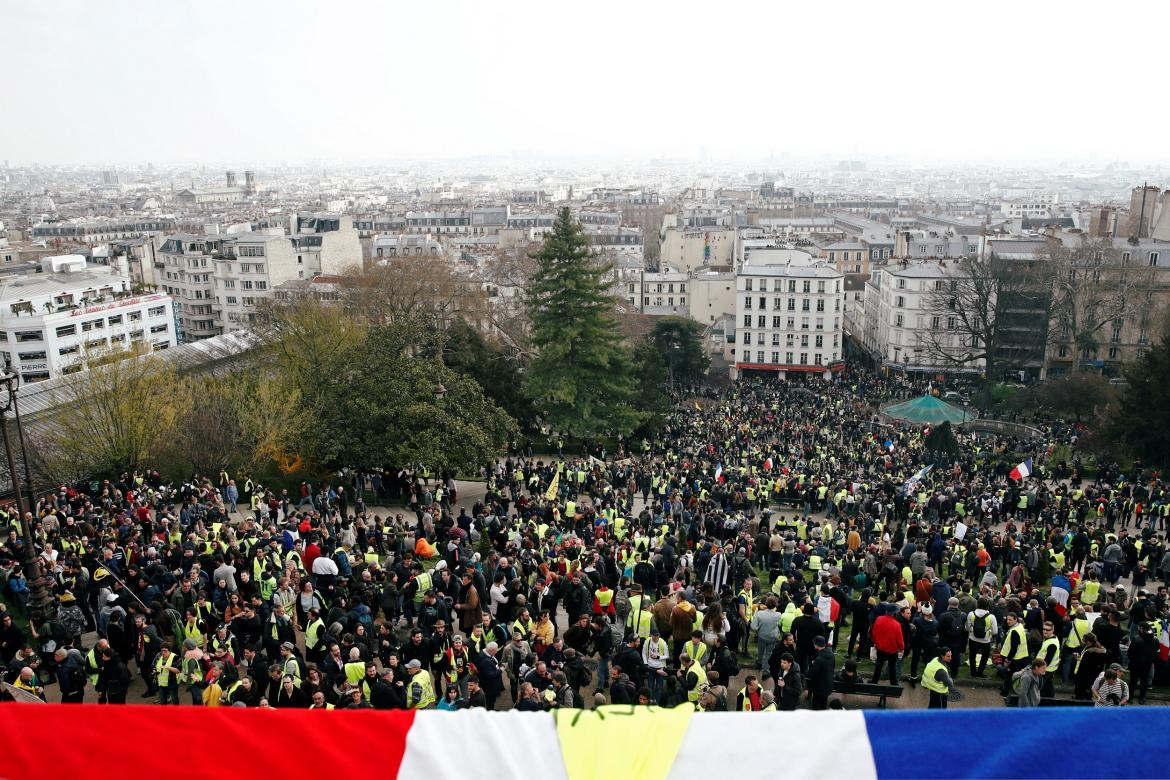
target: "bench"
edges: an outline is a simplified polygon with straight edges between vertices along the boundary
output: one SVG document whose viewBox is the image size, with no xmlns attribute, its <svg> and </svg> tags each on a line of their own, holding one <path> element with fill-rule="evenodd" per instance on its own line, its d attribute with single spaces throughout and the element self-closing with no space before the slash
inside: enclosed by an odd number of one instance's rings
<svg viewBox="0 0 1170 780">
<path fill-rule="evenodd" d="M 879 683 L 860 682 L 856 683 L 847 683 L 834 680 L 833 693 L 877 697 L 879 701 L 877 707 L 885 709 L 887 697 L 897 698 L 901 697 L 903 690 L 902 686 Z"/>
</svg>

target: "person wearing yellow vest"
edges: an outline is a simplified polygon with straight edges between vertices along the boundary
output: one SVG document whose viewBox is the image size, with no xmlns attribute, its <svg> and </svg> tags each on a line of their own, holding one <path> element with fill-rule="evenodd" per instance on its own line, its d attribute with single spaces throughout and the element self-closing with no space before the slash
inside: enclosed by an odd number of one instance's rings
<svg viewBox="0 0 1170 780">
<path fill-rule="evenodd" d="M 613 602 L 614 592 L 607 587 L 603 582 L 594 592 L 593 614 L 597 616 L 604 616 L 611 620 L 615 614 L 615 607 Z"/>
<path fill-rule="evenodd" d="M 1068 634 L 1065 640 L 1065 651 L 1061 671 L 1062 681 L 1067 685 L 1071 674 L 1074 662 L 1078 658 L 1084 643 L 1084 637 L 1091 632 L 1091 624 L 1082 608 L 1078 608 L 1070 624 Z"/>
<path fill-rule="evenodd" d="M 1061 657 L 1060 640 L 1056 635 L 1054 624 L 1049 621 L 1044 621 L 1042 629 L 1043 637 L 1039 651 L 1038 657 L 1043 659 L 1051 673 L 1046 675 L 1041 688 L 1041 696 L 1052 698 L 1053 694 L 1053 679 L 1059 666 Z"/>
<path fill-rule="evenodd" d="M 324 659 L 326 649 L 324 640 L 325 634 L 324 621 L 320 618 L 318 609 L 314 607 L 308 611 L 308 620 L 305 631 L 305 654 L 307 662 L 316 663 Z"/>
<path fill-rule="evenodd" d="M 707 675 L 702 665 L 684 653 L 679 658 L 680 667 L 678 673 L 682 687 L 687 693 L 687 700 L 693 704 L 697 705 L 700 696 L 705 690 L 707 686 Z"/>
<path fill-rule="evenodd" d="M 164 645 L 155 660 L 153 669 L 156 679 L 158 694 L 157 704 L 179 704 L 179 674 L 178 659 L 168 646 Z"/>
<path fill-rule="evenodd" d="M 433 706 L 436 700 L 432 678 L 429 673 L 421 668 L 421 662 L 417 659 L 412 659 L 405 665 L 410 678 L 408 683 L 407 704 L 409 709 L 427 709 Z"/>
<path fill-rule="evenodd" d="M 1004 682 L 1000 693 L 1006 698 L 1011 691 L 1010 686 L 1013 674 L 1027 667 L 1030 659 L 1026 634 L 1024 627 L 1016 613 L 1009 613 L 1006 617 L 1007 632 L 1000 652 L 1008 672 L 1004 677 Z"/>
<path fill-rule="evenodd" d="M 701 664 L 707 655 L 708 651 L 708 647 L 703 640 L 703 632 L 700 630 L 694 630 L 692 634 L 691 640 L 684 644 L 682 651 L 680 655 L 686 655 L 694 661 Z"/>
<path fill-rule="evenodd" d="M 762 711 L 764 706 L 762 699 L 762 692 L 756 675 L 748 675 L 745 679 L 745 687 L 737 694 L 735 709 L 737 711 Z"/>
<path fill-rule="evenodd" d="M 949 671 L 949 666 L 952 659 L 952 650 L 948 647 L 944 647 L 939 652 L 938 656 L 925 666 L 921 680 L 921 685 L 929 691 L 929 709 L 946 709 L 949 692 L 953 684 Z"/>
</svg>

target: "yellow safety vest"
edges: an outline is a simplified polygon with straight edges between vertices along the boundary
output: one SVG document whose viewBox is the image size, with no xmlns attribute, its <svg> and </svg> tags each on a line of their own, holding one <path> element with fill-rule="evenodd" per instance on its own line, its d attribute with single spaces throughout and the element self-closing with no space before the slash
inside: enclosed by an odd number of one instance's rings
<svg viewBox="0 0 1170 780">
<path fill-rule="evenodd" d="M 416 576 L 416 581 L 418 588 L 412 600 L 416 604 L 421 603 L 425 595 L 425 592 L 433 587 L 433 581 L 430 572 L 425 571 Z"/>
<path fill-rule="evenodd" d="M 939 681 L 936 676 L 938 672 L 946 669 L 946 665 L 940 659 L 936 657 L 925 667 L 921 680 L 923 686 L 929 690 L 941 694 L 945 694 L 949 693 L 949 687 Z"/>
<path fill-rule="evenodd" d="M 595 597 L 602 610 L 606 610 L 612 601 L 614 595 L 612 590 L 599 590 L 601 589 L 595 591 Z"/>
<path fill-rule="evenodd" d="M 411 687 L 419 686 L 420 692 L 418 703 L 413 702 L 413 692 L 408 703 L 411 709 L 427 709 L 435 703 L 435 696 L 433 682 L 429 673 L 425 670 L 421 670 L 411 678 Z"/>
<path fill-rule="evenodd" d="M 1020 660 L 1025 659 L 1029 656 L 1026 633 L 1022 624 L 1018 623 L 1010 628 L 1006 636 L 1000 653 L 1006 658 L 1006 652 L 1008 647 L 1010 635 L 1014 633 L 1018 635 L 1018 639 L 1017 648 L 1013 657 L 1007 660 Z"/>
<path fill-rule="evenodd" d="M 172 674 L 166 667 L 172 665 L 174 656 L 173 654 L 164 658 L 160 653 L 154 664 L 154 671 L 156 675 L 158 686 L 169 687 L 171 680 Z"/>
<path fill-rule="evenodd" d="M 1066 641 L 1066 647 L 1071 650 L 1079 649 L 1083 644 L 1083 637 L 1092 630 L 1088 619 L 1082 618 L 1077 618 L 1072 621 L 1071 629 Z"/>
<path fill-rule="evenodd" d="M 1047 647 L 1054 647 L 1054 652 L 1052 660 L 1048 662 L 1050 668 L 1055 668 L 1059 665 L 1060 659 L 1060 640 L 1055 637 L 1044 639 L 1040 647 L 1038 656 L 1045 659 L 1047 655 Z"/>
<path fill-rule="evenodd" d="M 696 643 L 693 640 L 688 642 L 684 645 L 683 652 L 689 656 L 694 663 L 701 663 L 707 652 L 707 645 L 701 641 Z"/>
<path fill-rule="evenodd" d="M 703 666 L 696 662 L 692 662 L 692 665 L 687 669 L 688 674 L 696 674 L 697 682 L 694 688 L 687 692 L 688 701 L 696 704 L 707 683 L 707 676 Z"/>
</svg>

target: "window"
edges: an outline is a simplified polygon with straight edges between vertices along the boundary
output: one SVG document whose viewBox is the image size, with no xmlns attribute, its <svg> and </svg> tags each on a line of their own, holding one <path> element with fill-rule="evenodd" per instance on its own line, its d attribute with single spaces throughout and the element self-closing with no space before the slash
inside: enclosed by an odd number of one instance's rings
<svg viewBox="0 0 1170 780">
<path fill-rule="evenodd" d="M 775 315 L 772 319 L 772 327 L 778 329 L 782 327 L 782 322 L 781 317 Z"/>
<path fill-rule="evenodd" d="M 745 310 L 751 310 L 752 306 L 753 300 L 751 296 L 746 296 L 744 306 Z"/>
<path fill-rule="evenodd" d="M 780 333 L 772 333 L 772 346 L 780 346 Z"/>
<path fill-rule="evenodd" d="M 148 316 L 152 317 L 163 316 L 165 313 L 165 306 L 159 306 L 155 307 L 151 307 L 148 311 Z"/>
<path fill-rule="evenodd" d="M 111 326 L 122 324 L 123 320 L 122 315 L 113 315 L 108 318 L 108 321 Z"/>
<path fill-rule="evenodd" d="M 941 326 L 941 317 L 937 316 L 931 317 L 931 326 L 932 330 L 938 330 Z"/>
<path fill-rule="evenodd" d="M 760 315 L 757 319 L 757 326 L 762 328 L 766 327 L 766 316 Z"/>
<path fill-rule="evenodd" d="M 95 339 L 86 341 L 84 345 L 87 350 L 105 347 L 107 343 L 106 339 L 103 338 L 99 339 Z"/>
<path fill-rule="evenodd" d="M 32 351 L 30 352 L 22 352 L 17 354 L 21 361 L 25 361 L 46 360 L 46 351 Z"/>
<path fill-rule="evenodd" d="M 1115 347 L 1111 347 L 1108 351 L 1108 358 L 1112 360 L 1118 359 L 1119 355 L 1119 348 Z"/>
<path fill-rule="evenodd" d="M 1123 264 L 1128 264 L 1131 258 L 1131 251 L 1123 251 L 1121 256 Z"/>
<path fill-rule="evenodd" d="M 59 349 L 59 356 L 65 356 L 77 353 L 79 350 L 79 346 L 77 345 L 67 347 L 63 347 Z"/>
<path fill-rule="evenodd" d="M 150 330 L 151 334 L 155 334 L 165 332 L 167 332 L 169 327 L 166 323 L 158 325 L 151 326 Z"/>
<path fill-rule="evenodd" d="M 757 362 L 762 363 L 763 363 L 765 358 L 764 357 L 765 353 L 762 351 L 758 351 L 756 352 L 757 358 Z"/>
<path fill-rule="evenodd" d="M 818 334 L 815 338 L 814 346 L 817 348 L 823 347 L 823 336 Z"/>
<path fill-rule="evenodd" d="M 237 298 L 234 296 L 227 296 L 225 300 L 227 305 L 237 305 Z"/>
<path fill-rule="evenodd" d="M 823 330 L 824 324 L 824 318 L 819 317 L 815 319 L 815 330 Z"/>
<path fill-rule="evenodd" d="M 19 342 L 39 341 L 43 339 L 43 334 L 39 331 L 19 331 L 15 333 L 17 343 Z"/>
<path fill-rule="evenodd" d="M 899 313 L 895 318 L 895 327 L 903 327 L 904 322 L 903 315 Z"/>
<path fill-rule="evenodd" d="M 793 330 L 795 327 L 795 318 L 789 317 L 787 319 L 786 326 L 788 330 Z"/>
<path fill-rule="evenodd" d="M 753 290 L 753 279 L 748 277 L 745 281 L 745 285 L 744 289 L 749 292 Z"/>
<path fill-rule="evenodd" d="M 681 293 L 686 293 L 686 287 L 685 283 L 680 283 L 678 292 Z"/>
<path fill-rule="evenodd" d="M 899 278 L 897 282 L 897 289 L 905 289 L 906 285 L 906 279 Z"/>
<path fill-rule="evenodd" d="M 790 297 L 787 302 L 787 311 L 795 311 L 795 307 L 796 299 Z"/>
<path fill-rule="evenodd" d="M 808 353 L 802 352 L 800 355 L 800 361 L 799 361 L 801 365 L 807 365 L 808 361 Z"/>
<path fill-rule="evenodd" d="M 957 317 L 952 316 L 948 318 L 947 323 L 947 327 L 949 330 L 953 330 L 957 329 L 958 321 Z"/>
<path fill-rule="evenodd" d="M 793 347 L 795 343 L 795 334 L 787 333 L 785 339 L 785 345 L 788 347 Z"/>
<path fill-rule="evenodd" d="M 904 308 L 904 296 L 897 296 L 895 302 L 896 308 Z"/>
<path fill-rule="evenodd" d="M 790 351 L 785 353 L 785 364 L 793 364 L 793 357 L 794 353 Z"/>
<path fill-rule="evenodd" d="M 792 293 L 796 293 L 796 284 L 795 280 L 789 280 L 788 288 L 788 292 Z"/>
<path fill-rule="evenodd" d="M 757 333 L 756 342 L 757 344 L 762 345 L 765 343 L 765 333 L 761 331 L 761 332 Z"/>
<path fill-rule="evenodd" d="M 262 245 L 244 245 L 238 247 L 238 254 L 243 257 L 261 257 L 265 255 L 265 247 Z"/>
<path fill-rule="evenodd" d="M 1159 252 L 1151 252 L 1149 255 L 1149 265 L 1152 267 L 1157 266 L 1159 257 Z"/>
<path fill-rule="evenodd" d="M 1112 325 L 1112 328 L 1110 340 L 1113 343 L 1119 343 L 1121 339 L 1122 324 L 1120 320 L 1115 320 Z"/>
<path fill-rule="evenodd" d="M 802 286 L 802 291 L 805 293 L 809 293 L 811 290 L 811 280 L 804 280 Z"/>
<path fill-rule="evenodd" d="M 248 290 L 253 289 L 253 282 L 245 280 L 241 282 L 241 289 Z"/>
<path fill-rule="evenodd" d="M 744 327 L 750 327 L 752 323 L 752 318 L 750 314 L 746 314 L 744 317 Z M 647 305 L 649 302 L 649 298 L 645 298 Z"/>
<path fill-rule="evenodd" d="M 773 310 L 778 311 L 782 309 L 783 305 L 782 299 L 779 297 L 773 297 Z"/>
<path fill-rule="evenodd" d="M 771 354 L 771 360 L 772 364 L 779 364 L 779 359 L 780 353 L 777 351 L 773 351 Z"/>
<path fill-rule="evenodd" d="M 267 290 L 267 282 L 263 281 L 258 281 L 254 284 L 256 285 L 256 289 L 261 290 Z"/>
<path fill-rule="evenodd" d="M 809 330 L 809 317 L 801 317 L 801 330 Z"/>
<path fill-rule="evenodd" d="M 802 334 L 800 337 L 800 347 L 809 347 L 809 336 L 806 334 Z"/>
<path fill-rule="evenodd" d="M 128 315 L 128 321 L 140 321 L 142 317 L 141 311 L 131 311 Z"/>
<path fill-rule="evenodd" d="M 76 331 L 76 325 L 70 325 L 66 326 L 61 326 L 56 328 L 56 336 L 61 337 L 75 335 Z"/>
<path fill-rule="evenodd" d="M 810 311 L 810 299 L 804 298 L 801 305 L 801 311 L 806 311 L 804 312 Z"/>
<path fill-rule="evenodd" d="M 825 311 L 825 299 L 818 299 L 816 302 L 816 311 L 821 312 Z"/>
<path fill-rule="evenodd" d="M 814 356 L 814 364 L 819 366 L 822 365 L 822 354 L 817 352 Z"/>
<path fill-rule="evenodd" d="M 235 289 L 235 280 L 224 280 L 223 283 L 225 289 Z"/>
</svg>

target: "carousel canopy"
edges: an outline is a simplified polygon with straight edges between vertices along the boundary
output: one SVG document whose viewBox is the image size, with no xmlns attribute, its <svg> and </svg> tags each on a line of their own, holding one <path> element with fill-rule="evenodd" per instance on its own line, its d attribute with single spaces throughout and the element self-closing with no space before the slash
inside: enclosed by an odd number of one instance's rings
<svg viewBox="0 0 1170 780">
<path fill-rule="evenodd" d="M 953 426 L 975 419 L 975 415 L 933 396 L 926 395 L 913 400 L 888 405 L 882 408 L 883 414 L 896 419 L 922 425 L 936 425 L 949 421 Z"/>
</svg>

